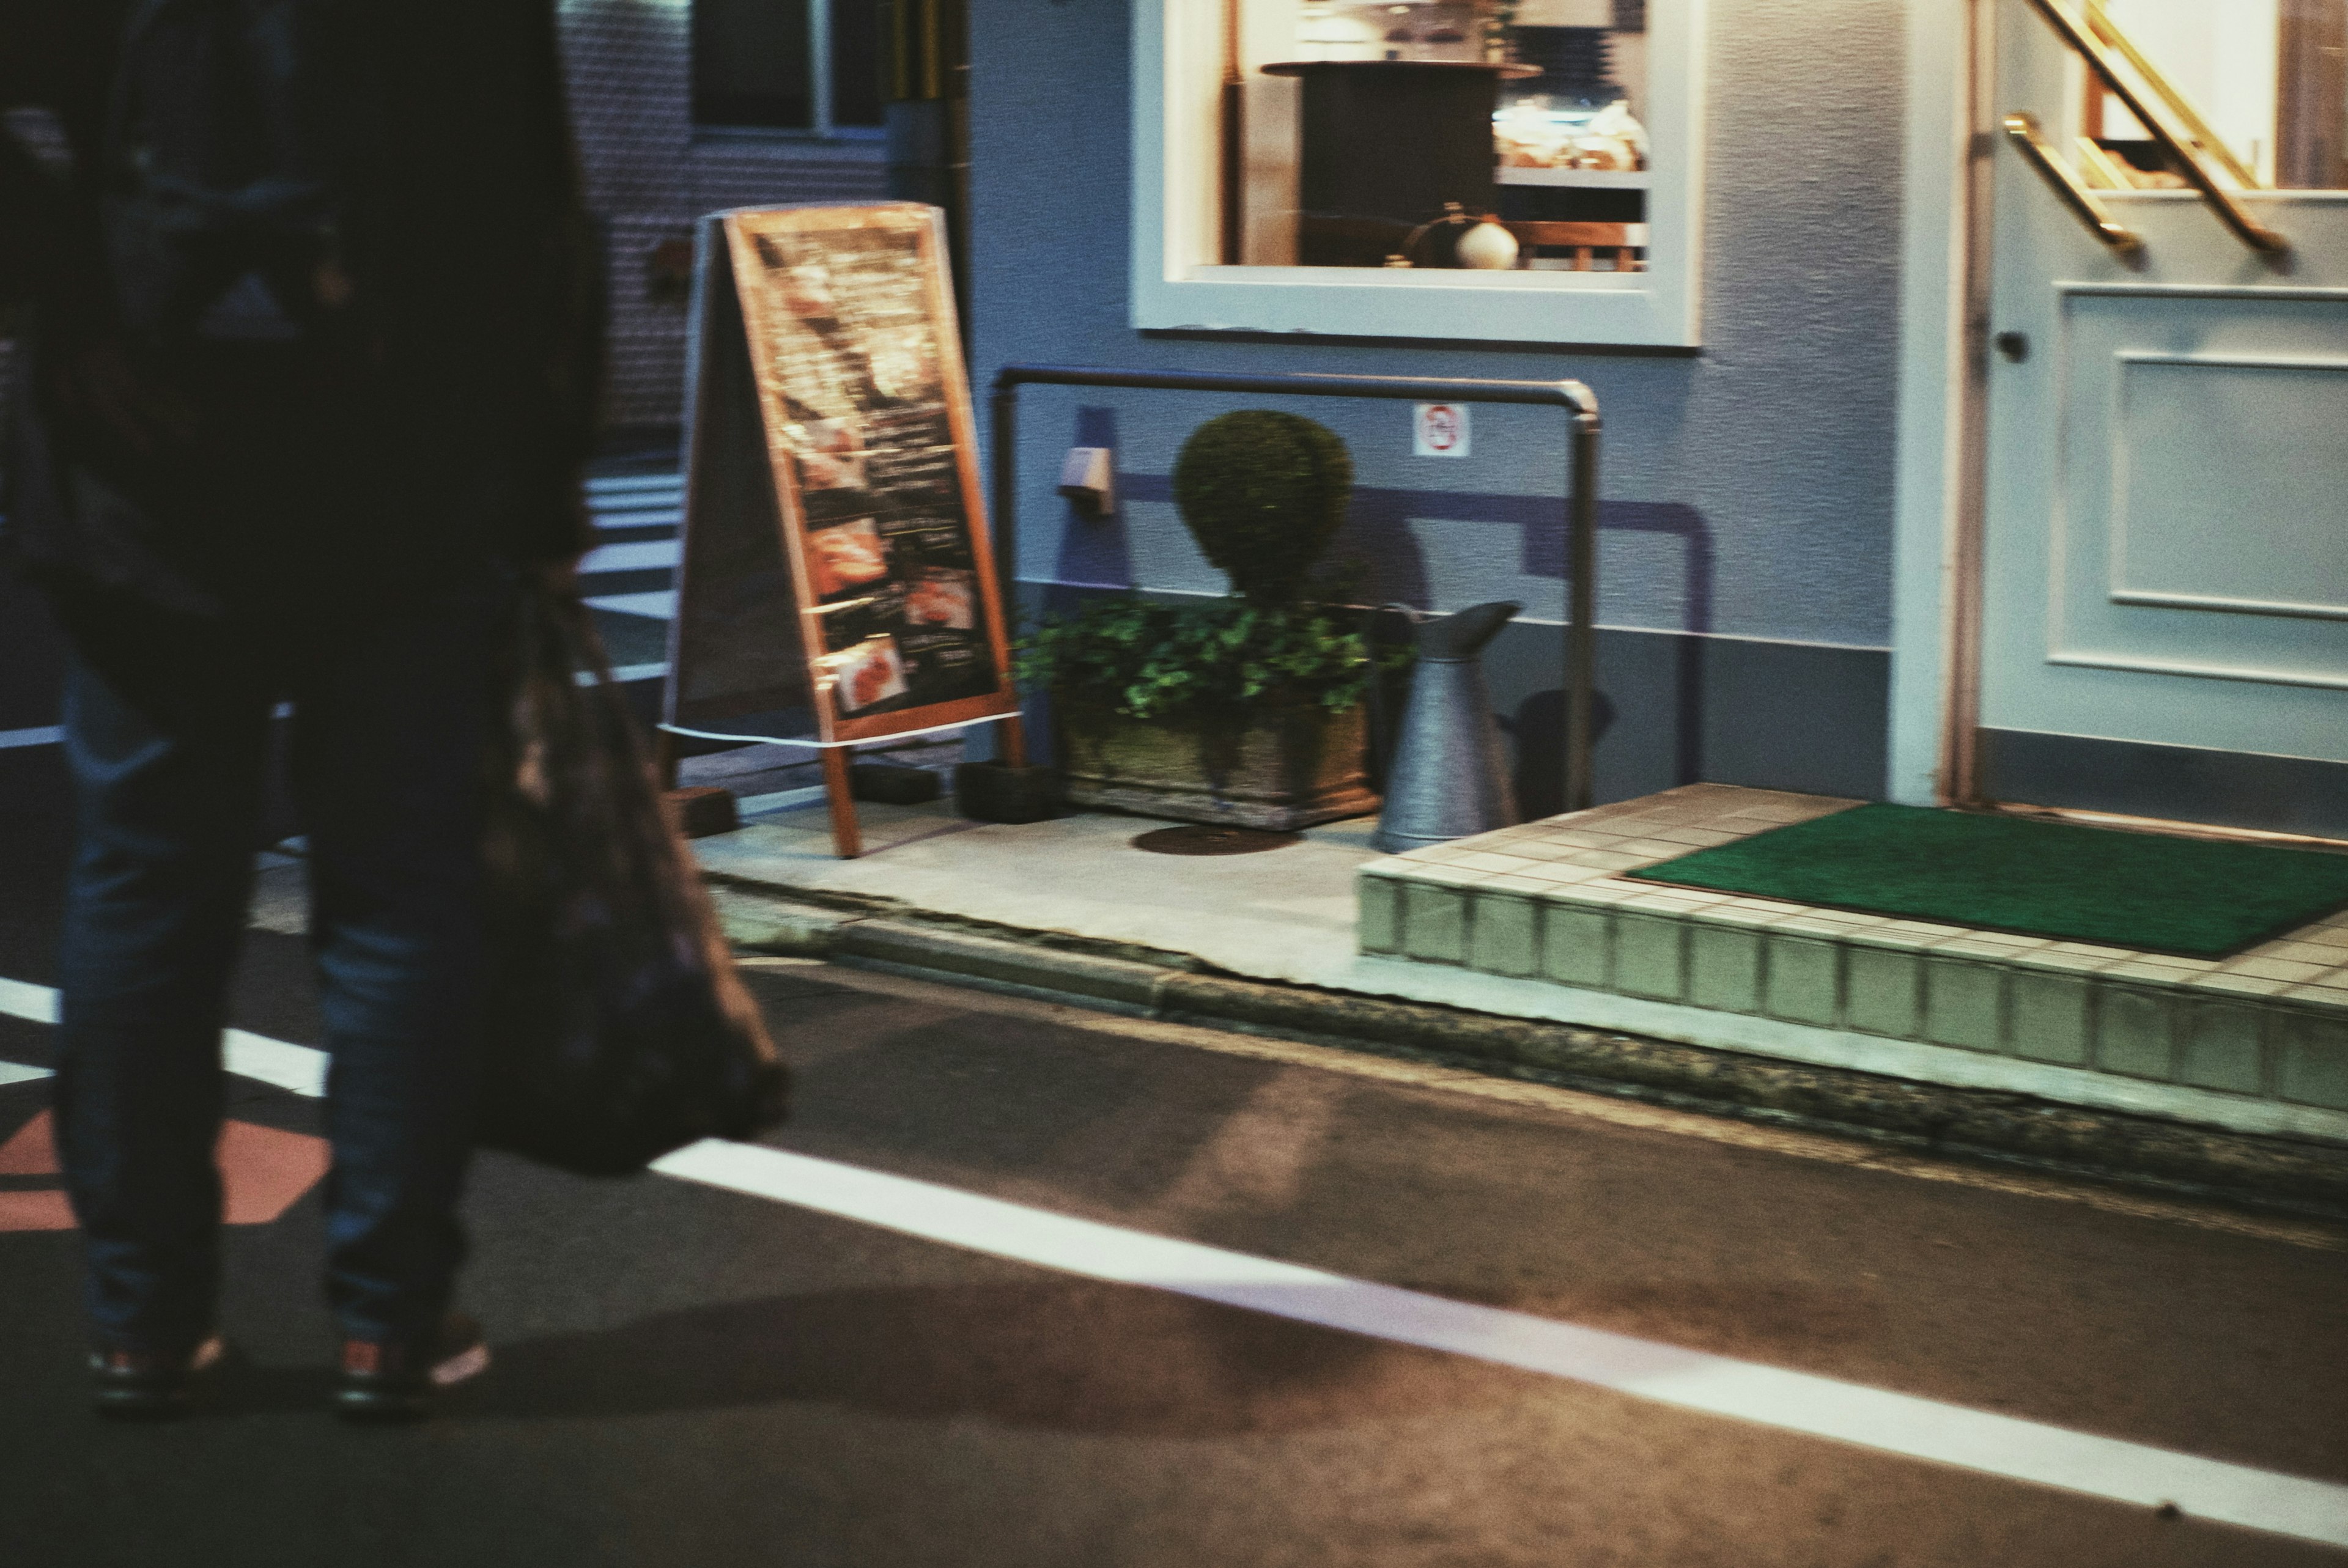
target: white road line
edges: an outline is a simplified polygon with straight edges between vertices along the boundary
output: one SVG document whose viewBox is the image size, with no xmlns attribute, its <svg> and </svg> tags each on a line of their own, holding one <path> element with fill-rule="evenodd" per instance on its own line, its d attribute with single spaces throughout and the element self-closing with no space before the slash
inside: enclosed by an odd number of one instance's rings
<svg viewBox="0 0 2348 1568">
<path fill-rule="evenodd" d="M 55 1024 L 57 1017 L 57 992 L 52 988 L 0 978 L 0 1013 L 37 1023 Z"/>
<path fill-rule="evenodd" d="M 2273 1472 L 1427 1294 L 1026 1206 L 942 1185 L 757 1145 L 706 1140 L 662 1158 L 652 1168 L 663 1174 L 778 1202 L 952 1246 L 1104 1281 L 1167 1291 L 1298 1321 L 1533 1371 L 1685 1409 L 2137 1506 L 2173 1504 L 2188 1515 L 2331 1545 L 2348 1546 L 2348 1486 Z M 323 1092 L 325 1052 L 233 1030 L 227 1044 L 228 1069 L 313 1097 Z M 54 1022 L 54 990 L 0 979 L 0 1012 Z"/>
<path fill-rule="evenodd" d="M 2348 1545 L 2348 1487 L 2280 1474 L 1447 1298 L 1032 1208 L 940 1185 L 755 1145 L 704 1141 L 656 1162 L 655 1171 L 955 1246 L 1105 1281 L 1154 1288 L 1395 1342 L 1450 1352 L 1591 1385 L 1680 1408 L 2143 1507 L 2172 1502 L 2187 1514 L 2334 1545 Z"/>
<path fill-rule="evenodd" d="M 328 1056 L 321 1050 L 233 1029 L 224 1031 L 223 1061 L 227 1071 L 311 1098 L 324 1097 Z M 52 988 L 0 978 L 0 1014 L 52 1025 L 57 1021 L 57 992 Z M 26 1069 L 21 1071 L 46 1077 L 46 1070 Z"/>
<path fill-rule="evenodd" d="M 0 1014 L 39 1023 L 55 1024 L 57 1010 L 56 992 L 50 988 L 0 978 Z M 52 1076 L 51 1070 L 0 1061 L 0 1085 L 31 1081 Z"/>
<path fill-rule="evenodd" d="M 229 1072 L 271 1084 L 306 1098 L 322 1098 L 324 1094 L 329 1057 L 324 1051 L 232 1029 L 224 1032 L 223 1064 Z"/>
</svg>

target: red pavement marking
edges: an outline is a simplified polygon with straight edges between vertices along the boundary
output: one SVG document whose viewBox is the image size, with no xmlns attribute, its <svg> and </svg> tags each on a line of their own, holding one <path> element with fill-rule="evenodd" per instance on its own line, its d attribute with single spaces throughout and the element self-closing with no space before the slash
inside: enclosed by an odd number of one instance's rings
<svg viewBox="0 0 2348 1568">
<path fill-rule="evenodd" d="M 73 1230 L 77 1226 L 65 1193 L 57 1190 L 0 1192 L 0 1233 Z"/>
<path fill-rule="evenodd" d="M 216 1153 L 225 1187 L 224 1221 L 231 1225 L 263 1225 L 273 1222 L 325 1174 L 329 1163 L 328 1146 L 324 1139 L 231 1120 L 223 1124 Z M 52 1175 L 59 1173 L 50 1112 L 43 1111 L 0 1145 L 0 1175 Z M 0 1192 L 0 1232 L 66 1230 L 75 1225 L 64 1192 L 54 1190 Z"/>
<path fill-rule="evenodd" d="M 57 1174 L 60 1170 L 53 1135 L 51 1112 L 44 1109 L 4 1143 L 0 1143 L 0 1175 L 35 1175 Z"/>
<path fill-rule="evenodd" d="M 327 1173 L 330 1158 L 326 1140 L 231 1120 L 222 1128 L 217 1153 L 225 1188 L 225 1223 L 232 1225 L 262 1225 L 273 1222 Z"/>
</svg>

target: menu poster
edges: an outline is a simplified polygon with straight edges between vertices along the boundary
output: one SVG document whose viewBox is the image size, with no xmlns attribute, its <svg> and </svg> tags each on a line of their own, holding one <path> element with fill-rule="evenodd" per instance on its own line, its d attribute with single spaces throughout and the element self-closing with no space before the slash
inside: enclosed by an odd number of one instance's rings
<svg viewBox="0 0 2348 1568">
<path fill-rule="evenodd" d="M 822 740 L 850 741 L 1015 712 L 1017 704 L 975 463 L 974 427 L 947 282 L 942 215 L 916 203 L 730 212 L 725 225 L 811 686 Z"/>
</svg>

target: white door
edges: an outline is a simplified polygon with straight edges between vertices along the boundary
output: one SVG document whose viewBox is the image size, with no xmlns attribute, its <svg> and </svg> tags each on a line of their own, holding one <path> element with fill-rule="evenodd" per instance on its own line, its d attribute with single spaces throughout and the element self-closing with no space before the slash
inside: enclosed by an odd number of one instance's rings
<svg viewBox="0 0 2348 1568">
<path fill-rule="evenodd" d="M 2021 149 L 2001 134 L 1995 158 L 1990 358 L 1975 794 L 1982 799 L 2348 836 L 2348 190 L 2280 190 L 2245 193 L 2243 208 L 2291 245 L 2281 258 L 2253 251 L 2191 190 L 2096 190 L 2114 218 L 2142 239 L 2132 256 L 2104 244 Z M 2341 183 L 2340 43 L 2324 18 L 2348 0 L 2111 0 L 2108 10 L 2253 173 Z M 2093 166 L 2077 145 L 2103 96 L 2031 0 L 1995 0 L 1995 113 L 2028 113 L 2057 155 Z M 2125 136 L 2136 124 L 2114 104 L 2099 128 Z M 2085 0 L 2056 0 L 2075 16 Z"/>
</svg>

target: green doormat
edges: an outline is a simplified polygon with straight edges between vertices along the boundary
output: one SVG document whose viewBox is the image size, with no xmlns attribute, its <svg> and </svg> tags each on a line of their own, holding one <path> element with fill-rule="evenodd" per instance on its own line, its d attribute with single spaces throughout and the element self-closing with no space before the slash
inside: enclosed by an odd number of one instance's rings
<svg viewBox="0 0 2348 1568">
<path fill-rule="evenodd" d="M 1890 804 L 1868 804 L 1619 875 L 1755 897 L 2122 948 L 2212 958 L 2306 923 L 2348 902 L 2348 855 L 2133 832 Z"/>
</svg>

